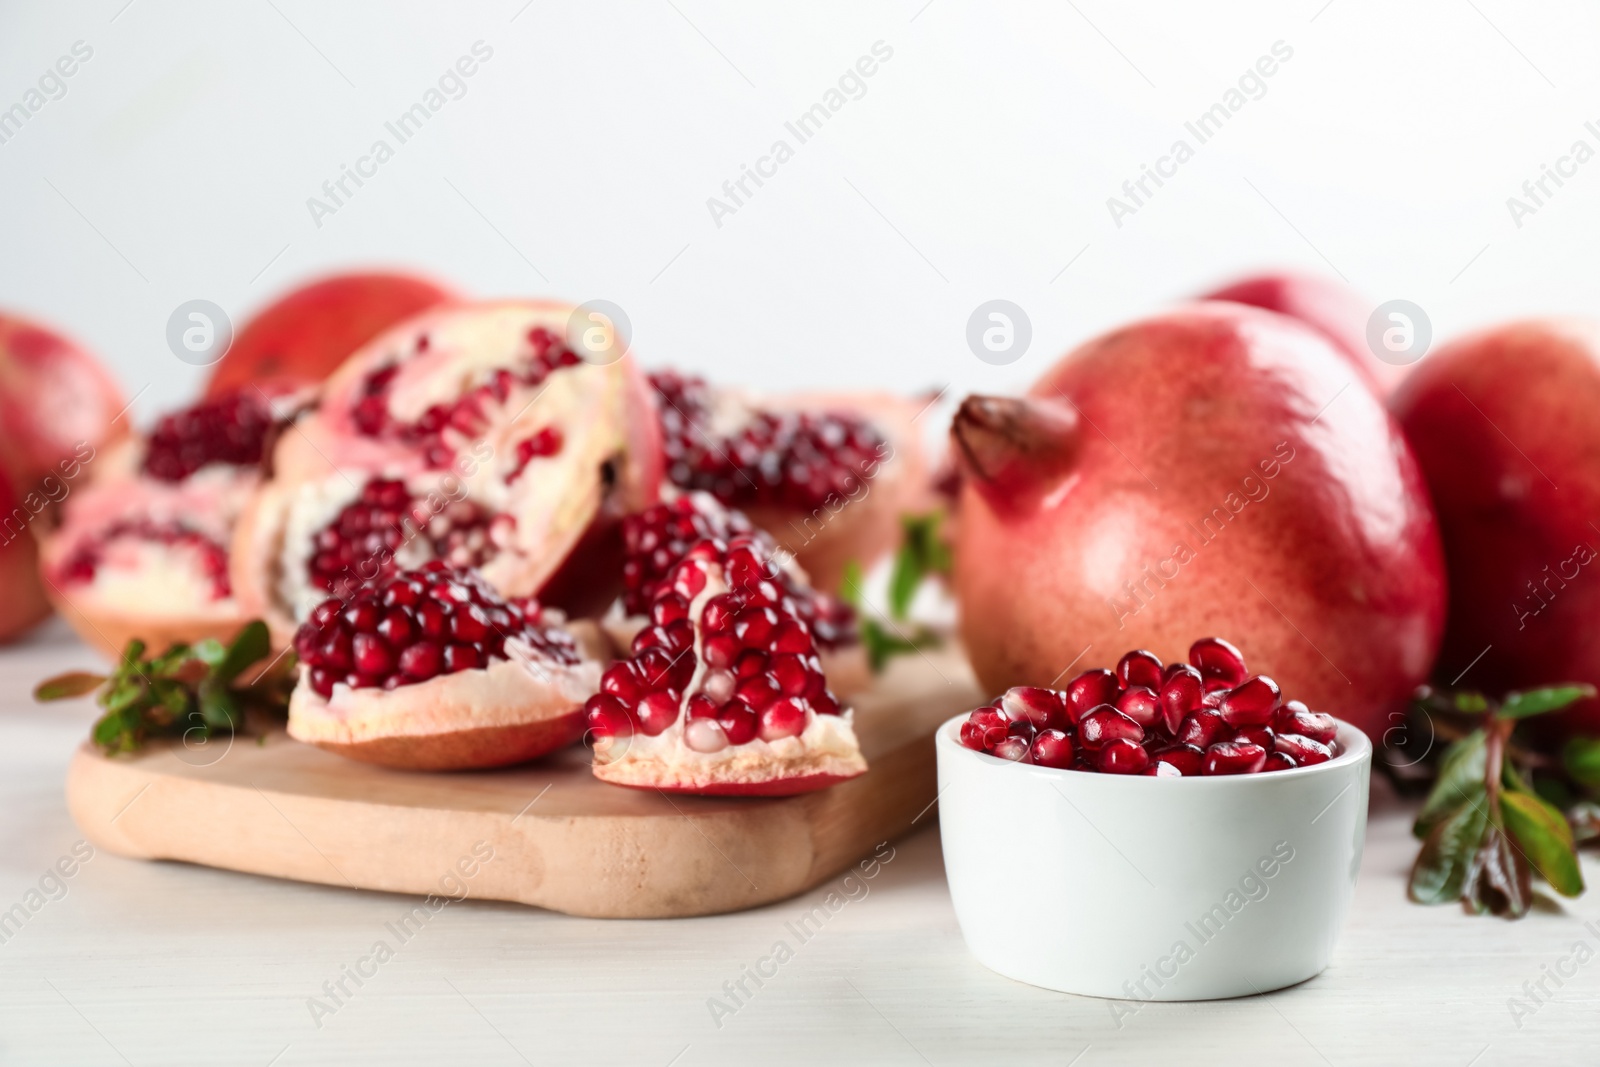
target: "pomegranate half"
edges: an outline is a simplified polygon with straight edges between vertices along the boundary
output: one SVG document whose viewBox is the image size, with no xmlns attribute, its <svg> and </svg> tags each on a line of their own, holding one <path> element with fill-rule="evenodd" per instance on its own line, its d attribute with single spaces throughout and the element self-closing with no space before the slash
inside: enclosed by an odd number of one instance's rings
<svg viewBox="0 0 1600 1067">
<path fill-rule="evenodd" d="M 929 506 L 926 464 L 914 421 L 924 405 L 887 394 L 855 395 L 799 394 L 758 398 L 671 370 L 651 375 L 661 419 L 669 480 L 680 489 L 707 491 L 723 503 L 740 510 L 794 557 L 818 589 L 837 592 L 847 563 L 853 560 L 866 569 L 901 542 L 900 516 Z"/>
<path fill-rule="evenodd" d="M 398 572 L 346 599 L 330 597 L 315 608 L 294 639 L 302 676 L 290 699 L 288 733 L 296 739 L 357 760 L 400 769 L 441 771 L 496 767 L 523 762 L 577 741 L 582 732 L 582 703 L 598 686 L 601 665 L 559 614 L 530 599 L 503 599 L 478 575 L 434 560 L 418 570 Z"/>
<path fill-rule="evenodd" d="M 565 339 L 572 308 L 547 303 L 508 302 L 438 308 L 391 330 L 351 357 L 327 382 L 318 409 L 281 437 L 273 455 L 273 476 L 246 510 L 235 538 L 232 577 L 242 604 L 284 640 L 329 595 L 346 598 L 363 585 L 433 559 L 480 570 L 493 588 L 508 596 L 530 596 L 560 582 L 569 563 L 564 587 L 604 604 L 620 589 L 620 516 L 654 502 L 660 481 L 660 442 L 645 382 L 627 355 L 588 362 Z"/>
<path fill-rule="evenodd" d="M 1450 611 L 1437 673 L 1440 679 L 1495 693 L 1566 681 L 1600 683 L 1600 634 L 1592 624 L 1600 608 L 1600 424 L 1593 415 L 1600 400 L 1600 324 L 1576 320 L 1533 320 L 1497 326 L 1453 341 L 1425 359 L 1390 402 L 1419 460 L 1439 516 L 1450 580 Z M 1600 734 L 1600 701 L 1589 700 L 1549 718 L 1556 730 Z"/>
<path fill-rule="evenodd" d="M 1373 393 L 1350 385 L 1348 362 L 1322 335 L 1285 316 L 1218 301 L 1188 306 L 1091 340 L 1050 369 L 1024 399 L 969 397 L 954 418 L 953 443 L 963 470 L 954 569 L 963 638 L 984 687 L 996 693 L 1017 685 L 1050 687 L 1080 659 L 1130 647 L 1149 649 L 1165 662 L 1180 659 L 1195 633 L 1228 633 L 1250 661 L 1309 703 L 1378 735 L 1433 666 L 1445 615 L 1445 582 L 1438 530 L 1416 463 L 1395 425 Z"/>
</svg>

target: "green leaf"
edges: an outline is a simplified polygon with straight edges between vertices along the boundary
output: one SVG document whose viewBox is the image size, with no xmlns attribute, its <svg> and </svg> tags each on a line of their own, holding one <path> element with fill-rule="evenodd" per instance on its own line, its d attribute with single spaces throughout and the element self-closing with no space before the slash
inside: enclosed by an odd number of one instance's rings
<svg viewBox="0 0 1600 1067">
<path fill-rule="evenodd" d="M 242 629 L 228 648 L 224 657 L 214 669 L 214 675 L 221 681 L 230 682 L 251 665 L 267 657 L 271 650 L 271 640 L 268 628 L 262 620 L 253 620 Z"/>
<path fill-rule="evenodd" d="M 1490 709 L 1489 701 L 1482 693 L 1470 690 L 1440 690 L 1427 685 L 1417 688 L 1412 700 L 1425 709 L 1458 714 L 1480 714 Z"/>
<path fill-rule="evenodd" d="M 1437 779 L 1414 824 L 1413 831 L 1418 838 L 1426 839 L 1439 821 L 1459 808 L 1462 803 L 1482 795 L 1485 789 L 1484 780 L 1486 769 L 1485 733 L 1480 728 L 1450 746 L 1441 760 Z"/>
<path fill-rule="evenodd" d="M 194 645 L 190 651 L 193 657 L 199 660 L 207 666 L 213 668 L 222 663 L 228 652 L 228 648 L 215 638 L 205 638 Z"/>
<path fill-rule="evenodd" d="M 34 690 L 35 701 L 46 702 L 85 696 L 96 691 L 109 679 L 105 676 L 88 672 L 69 672 L 41 682 Z"/>
<path fill-rule="evenodd" d="M 145 643 L 138 639 L 131 639 L 125 648 L 118 665 L 125 669 L 137 666 L 141 661 L 146 649 Z"/>
<path fill-rule="evenodd" d="M 1562 752 L 1563 767 L 1572 778 L 1581 785 L 1590 788 L 1600 788 L 1600 739 L 1584 737 L 1577 737 L 1568 741 Z"/>
<path fill-rule="evenodd" d="M 1471 912 L 1480 914 L 1485 911 L 1509 918 L 1519 918 L 1527 912 L 1531 901 L 1530 873 L 1498 820 L 1490 818 L 1484 831 L 1482 842 L 1473 856 L 1462 893 L 1463 904 Z"/>
<path fill-rule="evenodd" d="M 860 630 L 861 641 L 868 655 L 871 668 L 874 673 L 880 672 L 892 656 L 918 651 L 919 645 L 913 640 L 904 638 L 892 633 L 874 620 L 864 620 Z"/>
<path fill-rule="evenodd" d="M 1408 892 L 1414 902 L 1425 904 L 1442 904 L 1461 898 L 1470 862 L 1482 839 L 1487 820 L 1486 809 L 1482 803 L 1469 803 L 1437 821 L 1424 843 L 1411 871 Z"/>
<path fill-rule="evenodd" d="M 1501 807 L 1506 829 L 1536 871 L 1558 892 L 1565 896 L 1575 897 L 1585 890 L 1582 875 L 1575 853 L 1573 833 L 1565 817 L 1558 811 L 1533 794 L 1522 792 L 1508 792 L 1501 795 Z"/>
<path fill-rule="evenodd" d="M 202 686 L 200 694 L 199 710 L 202 721 L 209 727 L 215 729 L 232 729 L 238 725 L 241 718 L 237 702 L 232 692 L 222 687 Z"/>
<path fill-rule="evenodd" d="M 1523 693 L 1508 693 L 1502 702 L 1498 717 L 1504 719 L 1520 719 L 1562 709 L 1579 700 L 1594 697 L 1597 691 L 1593 685 L 1582 684 L 1551 687 L 1533 690 Z"/>
<path fill-rule="evenodd" d="M 861 566 L 858 560 L 852 558 L 847 560 L 842 571 L 840 588 L 838 593 L 840 600 L 859 611 L 861 604 L 861 586 L 864 578 Z"/>
<path fill-rule="evenodd" d="M 891 616 L 897 620 L 905 619 L 918 588 L 930 574 L 948 574 L 951 569 L 951 550 L 939 535 L 944 516 L 942 510 L 924 514 L 902 516 L 902 542 L 894 561 L 889 584 L 889 603 Z"/>
</svg>

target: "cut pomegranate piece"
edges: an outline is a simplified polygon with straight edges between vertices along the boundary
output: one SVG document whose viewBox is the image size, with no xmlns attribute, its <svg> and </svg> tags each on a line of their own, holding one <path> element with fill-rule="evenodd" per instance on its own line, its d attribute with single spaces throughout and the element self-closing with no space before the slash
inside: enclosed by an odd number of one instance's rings
<svg viewBox="0 0 1600 1067">
<path fill-rule="evenodd" d="M 110 656 L 118 656 L 128 640 L 138 637 L 156 648 L 213 637 L 226 642 L 251 618 L 234 596 L 229 552 L 237 521 L 259 485 L 262 458 L 272 437 L 305 407 L 306 395 L 265 396 L 253 391 L 199 404 L 162 418 L 148 438 L 125 441 L 94 460 L 93 481 L 73 491 L 64 502 L 62 526 L 47 538 L 41 556 L 43 574 L 56 605 L 86 640 Z"/>
<path fill-rule="evenodd" d="M 529 599 L 502 599 L 478 574 L 434 561 L 419 569 L 400 572 L 360 590 L 352 599 L 330 598 L 316 606 L 294 637 L 301 664 L 301 681 L 290 699 L 288 731 L 294 738 L 363 762 L 413 770 L 453 770 L 501 766 L 522 762 L 576 741 L 582 732 L 582 701 L 599 686 L 600 667 L 564 624 L 564 616 Z"/>
<path fill-rule="evenodd" d="M 682 489 L 707 491 L 726 504 L 742 510 L 794 555 L 819 588 L 835 592 L 847 562 L 853 559 L 866 568 L 900 542 L 900 515 L 921 508 L 928 491 L 921 448 L 913 424 L 923 405 L 902 398 L 885 396 L 834 397 L 801 395 L 757 400 L 671 370 L 651 375 L 660 416 L 669 480 Z"/>
<path fill-rule="evenodd" d="M 273 455 L 274 475 L 241 521 L 233 554 L 233 583 L 242 602 L 280 634 L 290 633 L 319 601 L 432 559 L 478 567 L 492 587 L 509 596 L 538 596 L 561 607 L 599 611 L 619 590 L 605 580 L 621 573 L 620 515 L 653 504 L 660 484 L 661 451 L 647 384 L 628 356 L 588 363 L 565 338 L 572 309 L 547 303 L 507 303 L 443 306 L 396 327 L 357 352 L 328 380 L 319 411 L 281 439 Z"/>
<path fill-rule="evenodd" d="M 971 712 L 958 730 L 962 746 L 1010 760 L 1057 768 L 1166 777 L 1254 773 L 1325 762 L 1336 754 L 1334 720 L 1292 700 L 1279 706 L 1280 692 L 1271 678 L 1248 675 L 1236 649 L 1221 639 L 1207 638 L 1193 644 L 1190 663 L 1161 664 L 1150 652 L 1135 649 L 1121 658 L 1115 671 L 1093 668 L 1073 678 L 1062 691 L 1031 687 L 1014 687 L 992 703 Z"/>
<path fill-rule="evenodd" d="M 609 783 L 674 792 L 729 795 L 788 795 L 822 788 L 866 771 L 849 718 L 831 691 L 802 602 L 811 591 L 789 584 L 768 543 L 754 535 L 723 541 L 713 537 L 695 543 L 656 586 L 649 613 L 654 622 L 634 636 L 631 657 L 608 667 L 586 709 L 595 751 L 594 774 Z M 1026 759 L 1031 738 L 1010 733 L 1012 723 L 997 712 L 977 726 L 1003 758 Z"/>
</svg>

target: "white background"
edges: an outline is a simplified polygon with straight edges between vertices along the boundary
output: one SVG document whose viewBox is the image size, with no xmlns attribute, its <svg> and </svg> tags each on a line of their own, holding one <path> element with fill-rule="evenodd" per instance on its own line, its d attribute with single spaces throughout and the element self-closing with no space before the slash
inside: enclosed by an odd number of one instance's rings
<svg viewBox="0 0 1600 1067">
<path fill-rule="evenodd" d="M 1374 301 L 1409 298 L 1430 313 L 1437 339 L 1505 316 L 1590 310 L 1600 281 L 1592 267 L 1600 161 L 1590 163 L 1519 229 L 1505 201 L 1567 150 L 1600 113 L 1594 57 L 1600 14 L 1593 5 L 1485 0 L 1118 4 L 1097 0 L 1030 6 L 949 0 L 785 5 L 655 0 L 599 5 L 546 0 L 435 4 L 111 1 L 92 3 L 7 3 L 0 10 L 0 109 L 11 106 L 78 39 L 95 54 L 0 152 L 0 307 L 44 318 L 80 338 L 115 365 L 143 420 L 193 394 L 203 374 L 168 353 L 164 325 L 175 306 L 198 296 L 220 303 L 237 323 L 275 294 L 315 273 L 359 265 L 405 265 L 475 293 L 610 299 L 628 310 L 639 355 L 761 385 L 953 386 L 952 393 L 1018 389 L 1075 342 L 1251 268 L 1283 264 L 1342 274 Z M 1295 53 L 1246 107 L 1136 215 L 1115 226 L 1105 204 L 1280 39 Z M 350 202 L 317 228 L 305 203 L 481 39 L 494 57 Z M 895 51 L 855 99 L 719 229 L 705 204 L 880 39 Z M 997 369 L 966 348 L 965 322 L 977 304 L 999 296 L 1027 309 L 1035 339 L 1022 361 Z"/>
</svg>

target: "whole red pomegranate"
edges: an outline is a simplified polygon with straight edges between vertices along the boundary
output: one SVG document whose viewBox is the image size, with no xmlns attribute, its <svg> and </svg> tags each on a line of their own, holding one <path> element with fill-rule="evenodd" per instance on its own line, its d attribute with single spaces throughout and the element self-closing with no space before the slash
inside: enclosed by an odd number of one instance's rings
<svg viewBox="0 0 1600 1067">
<path fill-rule="evenodd" d="M 1317 708 L 1353 722 L 1375 736 L 1432 666 L 1445 616 L 1445 581 L 1437 528 L 1414 460 L 1394 423 L 1371 392 L 1348 388 L 1348 363 L 1322 336 L 1287 317 L 1219 301 L 1185 307 L 1092 340 L 1054 366 L 1024 399 L 968 397 L 951 428 L 962 477 L 954 583 L 962 609 L 962 636 L 984 688 L 997 693 L 1015 685 L 1045 686 L 1134 646 L 1174 661 L 1202 634 L 1228 633 L 1251 663 Z"/>
<path fill-rule="evenodd" d="M 1349 287 L 1324 277 L 1288 272 L 1274 272 L 1243 278 L 1206 295 L 1205 299 L 1231 301 L 1275 311 L 1300 320 L 1324 335 L 1349 357 L 1366 383 L 1382 396 L 1391 393 L 1408 372 L 1410 367 L 1385 362 L 1374 355 L 1366 339 L 1366 323 L 1375 307 Z"/>
<path fill-rule="evenodd" d="M 1592 623 L 1600 609 L 1600 444 L 1600 422 L 1593 416 L 1600 399 L 1600 324 L 1570 320 L 1514 322 L 1458 339 L 1427 358 L 1394 397 L 1391 404 L 1415 451 L 1438 512 L 1450 579 L 1450 612 L 1438 668 L 1439 676 L 1491 692 L 1562 681 L 1600 682 L 1600 633 Z M 1600 702 L 1589 701 L 1562 714 L 1558 726 L 1600 734 Z"/>
<path fill-rule="evenodd" d="M 277 380 L 292 386 L 322 382 L 344 359 L 383 331 L 431 307 L 453 298 L 453 294 L 432 281 L 397 273 L 365 272 L 336 275 L 299 287 L 257 312 L 239 331 L 228 350 L 213 370 L 204 397 L 214 399 L 251 385 Z"/>
<path fill-rule="evenodd" d="M 37 572 L 37 547 L 33 533 L 28 527 L 30 518 L 4 467 L 0 465 L 0 590 L 6 591 L 0 598 L 0 644 L 12 640 L 49 614 L 49 606 L 42 591 Z"/>
<path fill-rule="evenodd" d="M 43 327 L 20 318 L 0 312 L 0 461 L 25 493 L 48 477 L 61 478 L 66 465 L 73 465 L 128 434 L 128 421 L 116 419 L 127 403 L 114 377 L 93 355 L 75 343 Z"/>
</svg>

